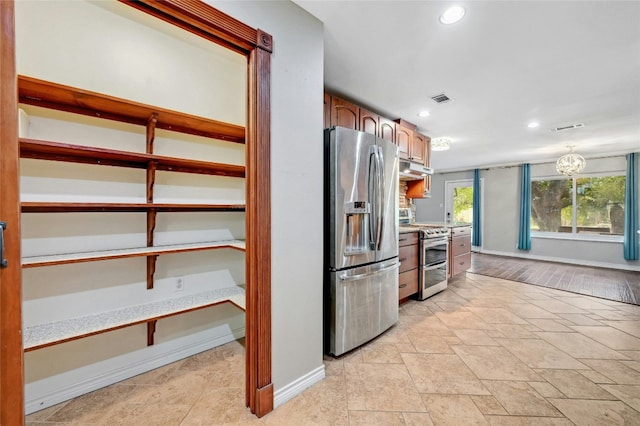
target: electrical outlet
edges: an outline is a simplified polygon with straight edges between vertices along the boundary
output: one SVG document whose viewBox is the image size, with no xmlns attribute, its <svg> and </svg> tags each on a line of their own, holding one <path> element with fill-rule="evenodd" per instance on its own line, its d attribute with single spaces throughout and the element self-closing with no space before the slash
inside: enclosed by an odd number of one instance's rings
<svg viewBox="0 0 640 426">
<path fill-rule="evenodd" d="M 177 292 L 183 291 L 185 286 L 185 281 L 183 277 L 177 277 L 175 283 L 174 291 Z"/>
</svg>

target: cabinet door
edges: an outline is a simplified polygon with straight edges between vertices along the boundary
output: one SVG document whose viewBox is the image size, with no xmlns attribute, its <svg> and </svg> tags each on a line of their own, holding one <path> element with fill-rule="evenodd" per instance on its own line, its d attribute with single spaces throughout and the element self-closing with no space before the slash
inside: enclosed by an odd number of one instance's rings
<svg viewBox="0 0 640 426">
<path fill-rule="evenodd" d="M 381 138 L 389 141 L 395 143 L 395 123 L 394 121 L 381 117 L 380 116 L 378 124 L 378 136 Z"/>
<path fill-rule="evenodd" d="M 359 108 L 353 104 L 336 97 L 331 97 L 331 126 L 340 126 L 355 130 L 359 130 Z"/>
<path fill-rule="evenodd" d="M 380 116 L 360 107 L 359 122 L 359 130 L 368 133 L 375 135 L 378 135 L 379 117 Z"/>
<path fill-rule="evenodd" d="M 411 199 L 422 198 L 430 198 L 431 194 L 431 176 L 429 175 L 420 180 L 408 181 L 407 184 L 407 188 L 406 197 Z"/>
<path fill-rule="evenodd" d="M 418 245 L 416 244 L 409 246 L 403 246 L 399 247 L 399 257 L 400 265 L 399 272 L 401 273 L 418 267 L 419 263 L 418 259 L 419 255 Z"/>
<path fill-rule="evenodd" d="M 451 276 L 454 276 L 458 274 L 468 270 L 471 264 L 471 253 L 467 253 L 454 257 L 451 263 L 450 269 L 451 271 Z"/>
<path fill-rule="evenodd" d="M 414 131 L 406 128 L 396 124 L 396 145 L 398 146 L 400 158 L 405 159 L 409 159 L 410 149 L 411 144 L 413 140 Z"/>
<path fill-rule="evenodd" d="M 418 292 L 419 268 L 416 268 L 409 271 L 404 272 L 399 274 L 399 279 L 398 283 L 399 289 L 399 301 L 414 294 Z"/>
<path fill-rule="evenodd" d="M 451 238 L 450 250 L 453 257 L 468 253 L 470 252 L 471 246 L 471 239 L 469 235 L 462 235 L 464 236 L 455 237 Z"/>
<path fill-rule="evenodd" d="M 410 152 L 410 160 L 414 162 L 422 164 L 426 166 L 426 161 L 427 157 L 426 153 L 427 149 L 427 137 L 419 133 L 415 132 L 412 140 Z"/>
</svg>

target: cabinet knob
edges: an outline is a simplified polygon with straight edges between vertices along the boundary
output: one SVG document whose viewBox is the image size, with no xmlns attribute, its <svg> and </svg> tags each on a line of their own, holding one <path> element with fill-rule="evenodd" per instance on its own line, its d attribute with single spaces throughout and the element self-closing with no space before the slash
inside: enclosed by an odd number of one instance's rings
<svg viewBox="0 0 640 426">
<path fill-rule="evenodd" d="M 398 287 L 400 288 L 404 288 L 407 287 L 407 284 L 402 284 Z"/>
</svg>

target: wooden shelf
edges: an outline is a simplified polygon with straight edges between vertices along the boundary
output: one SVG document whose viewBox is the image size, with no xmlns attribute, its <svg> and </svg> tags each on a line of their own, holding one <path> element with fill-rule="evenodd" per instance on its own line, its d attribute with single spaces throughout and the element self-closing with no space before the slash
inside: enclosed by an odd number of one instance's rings
<svg viewBox="0 0 640 426">
<path fill-rule="evenodd" d="M 68 162 L 112 166 L 146 169 L 150 163 L 155 163 L 156 170 L 166 171 L 203 174 L 245 178 L 245 167 L 241 166 L 161 156 L 151 154 L 137 153 L 48 141 L 20 138 L 20 157 L 27 158 L 49 160 Z"/>
<path fill-rule="evenodd" d="M 153 344 L 153 333 L 155 329 L 155 322 L 160 319 L 225 303 L 231 303 L 240 309 L 245 310 L 245 303 L 244 288 L 233 286 L 215 290 L 133 306 L 126 307 L 110 311 L 48 323 L 28 327 L 24 328 L 24 350 L 29 351 L 127 327 L 139 324 L 148 323 L 148 344 Z"/>
<path fill-rule="evenodd" d="M 226 241 L 179 244 L 173 245 L 108 250 L 89 252 L 26 257 L 22 258 L 22 267 L 26 268 L 85 262 L 116 259 L 135 257 L 164 255 L 169 254 L 218 249 L 233 249 L 241 251 L 246 251 L 245 242 L 241 240 L 224 240 Z"/>
<path fill-rule="evenodd" d="M 160 108 L 85 90 L 24 76 L 18 76 L 18 84 L 19 102 L 26 104 L 100 118 L 146 126 L 151 117 L 155 116 L 157 120 L 156 127 L 177 132 L 202 136 L 233 142 L 244 143 L 245 139 L 245 127 Z"/>
<path fill-rule="evenodd" d="M 200 211 L 215 212 L 241 212 L 245 211 L 245 204 L 192 204 L 170 203 L 84 203 L 62 202 L 21 202 L 21 209 L 22 213 L 48 213 L 59 212 L 63 213 L 78 212 L 145 212 L 149 211 L 164 212 L 196 212 Z"/>
</svg>

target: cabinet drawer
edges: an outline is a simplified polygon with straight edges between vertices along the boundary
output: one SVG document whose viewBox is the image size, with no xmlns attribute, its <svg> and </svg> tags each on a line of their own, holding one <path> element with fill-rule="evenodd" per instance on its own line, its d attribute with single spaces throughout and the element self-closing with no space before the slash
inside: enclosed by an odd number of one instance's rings
<svg viewBox="0 0 640 426">
<path fill-rule="evenodd" d="M 461 255 L 470 252 L 471 248 L 471 239 L 469 235 L 461 236 L 452 238 L 451 241 L 450 249 L 453 257 Z"/>
<path fill-rule="evenodd" d="M 471 233 L 471 227 L 469 226 L 465 226 L 461 227 L 453 227 L 451 230 L 451 236 L 454 237 L 466 235 L 470 235 Z"/>
<path fill-rule="evenodd" d="M 418 267 L 418 245 L 413 245 L 411 246 L 401 246 L 399 249 L 399 260 L 401 263 L 399 271 L 401 273 Z"/>
<path fill-rule="evenodd" d="M 410 232 L 408 233 L 400 233 L 399 236 L 399 246 L 415 245 L 418 244 L 418 232 Z"/>
<path fill-rule="evenodd" d="M 451 267 L 452 275 L 456 275 L 469 269 L 471 262 L 471 252 L 454 257 Z"/>
<path fill-rule="evenodd" d="M 418 277 L 419 267 L 409 271 L 403 272 L 399 274 L 399 300 L 407 297 L 418 292 Z"/>
</svg>

